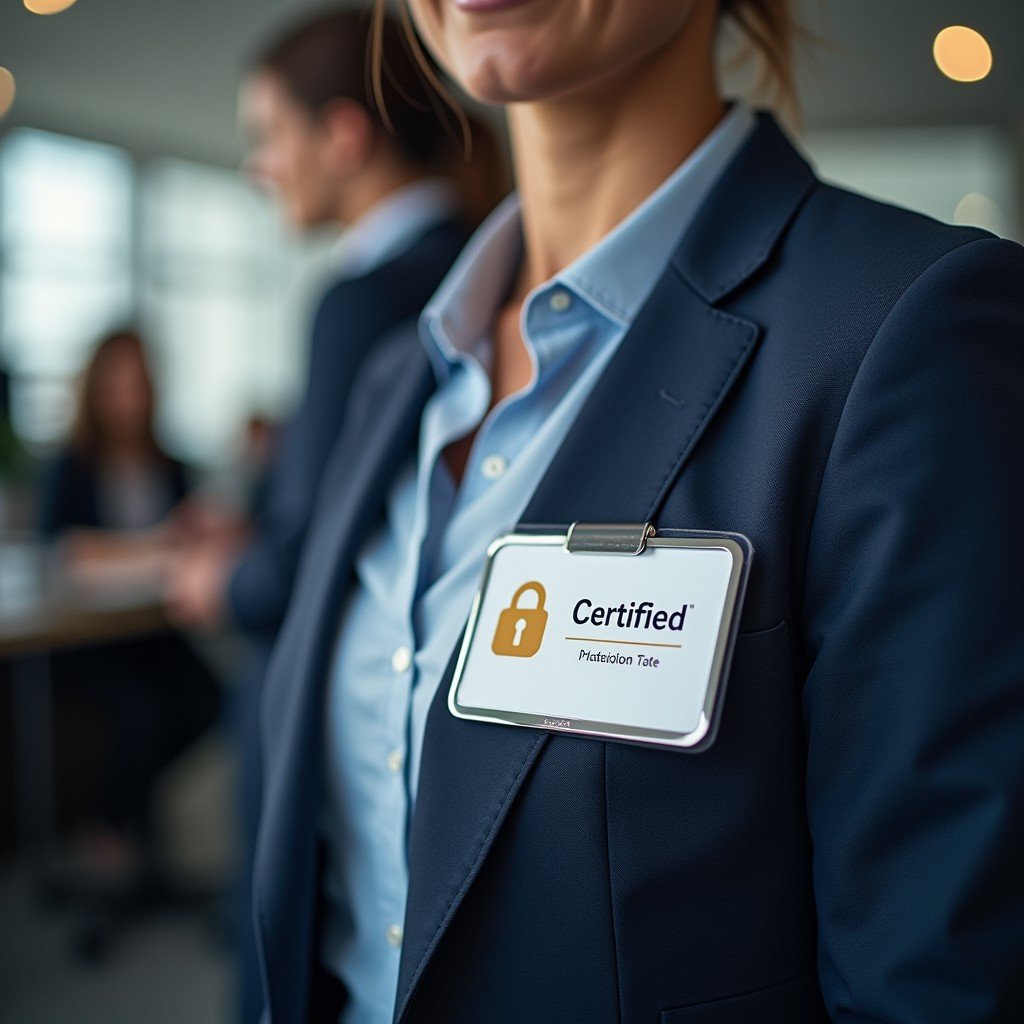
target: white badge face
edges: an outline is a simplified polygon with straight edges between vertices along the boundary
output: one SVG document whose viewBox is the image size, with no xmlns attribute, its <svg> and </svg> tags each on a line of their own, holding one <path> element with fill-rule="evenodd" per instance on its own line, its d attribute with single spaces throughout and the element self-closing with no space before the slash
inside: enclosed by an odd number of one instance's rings
<svg viewBox="0 0 1024 1024">
<path fill-rule="evenodd" d="M 490 546 L 481 584 L 473 605 L 449 694 L 449 711 L 459 717 L 693 750 L 704 749 L 714 738 L 751 550 L 749 541 L 737 534 L 703 534 L 668 531 L 646 539 L 639 554 L 569 549 L 566 534 L 514 533 L 499 538 Z"/>
</svg>

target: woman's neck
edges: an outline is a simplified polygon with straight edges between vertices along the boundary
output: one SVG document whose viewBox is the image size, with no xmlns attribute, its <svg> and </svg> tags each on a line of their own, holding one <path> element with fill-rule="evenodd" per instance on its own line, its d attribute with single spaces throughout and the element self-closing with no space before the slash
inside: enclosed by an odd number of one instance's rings
<svg viewBox="0 0 1024 1024">
<path fill-rule="evenodd" d="M 706 34 L 714 25 L 691 24 L 682 34 L 631 73 L 611 76 L 585 90 L 556 100 L 511 105 L 508 116 L 522 215 L 524 255 L 514 295 L 521 301 L 530 290 L 559 271 L 603 237 L 678 167 L 720 120 L 727 108 L 717 91 L 713 61 Z"/>
</svg>

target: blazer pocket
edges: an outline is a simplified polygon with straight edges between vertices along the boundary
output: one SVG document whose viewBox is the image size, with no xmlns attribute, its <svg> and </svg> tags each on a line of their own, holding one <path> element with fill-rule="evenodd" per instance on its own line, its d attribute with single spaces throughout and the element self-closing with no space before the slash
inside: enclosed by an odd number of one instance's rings
<svg viewBox="0 0 1024 1024">
<path fill-rule="evenodd" d="M 729 676 L 737 675 L 763 677 L 766 673 L 776 678 L 782 672 L 792 677 L 793 665 L 789 627 L 785 619 L 771 626 L 755 630 L 737 633 Z"/>
<path fill-rule="evenodd" d="M 661 1024 L 827 1024 L 829 1019 L 822 1000 L 815 970 L 790 980 L 744 994 L 661 1011 Z"/>
<path fill-rule="evenodd" d="M 787 624 L 786 620 L 782 620 L 770 626 L 751 630 L 742 630 L 737 632 L 737 642 L 746 638 L 752 638 L 765 637 L 782 631 L 787 628 Z"/>
</svg>

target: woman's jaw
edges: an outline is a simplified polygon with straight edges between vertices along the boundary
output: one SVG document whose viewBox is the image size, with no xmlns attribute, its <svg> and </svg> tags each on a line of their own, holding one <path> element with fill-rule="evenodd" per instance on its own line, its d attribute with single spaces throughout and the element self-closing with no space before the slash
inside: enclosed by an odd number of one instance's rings
<svg viewBox="0 0 1024 1024">
<path fill-rule="evenodd" d="M 435 58 L 470 96 L 484 103 L 503 104 L 561 99 L 586 90 L 646 60 L 651 53 L 667 45 L 689 27 L 695 7 L 715 4 L 712 0 L 606 0 L 408 0 L 417 29 Z"/>
</svg>

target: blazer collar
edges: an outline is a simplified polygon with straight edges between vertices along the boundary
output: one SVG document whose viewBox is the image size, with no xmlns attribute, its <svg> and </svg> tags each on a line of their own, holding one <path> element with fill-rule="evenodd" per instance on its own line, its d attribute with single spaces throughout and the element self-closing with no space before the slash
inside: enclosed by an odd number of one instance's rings
<svg viewBox="0 0 1024 1024">
<path fill-rule="evenodd" d="M 663 500 L 757 345 L 760 327 L 714 306 L 761 267 L 814 182 L 814 175 L 767 112 L 759 111 L 755 130 L 709 196 L 585 404 L 531 498 L 523 523 L 567 524 L 572 521 L 654 521 Z M 542 731 L 454 719 L 446 709 L 455 651 L 428 714 L 417 801 L 411 826 L 409 860 L 410 882 L 395 1017 L 400 1022 L 431 956 L 477 874 L 517 793 L 550 735 Z"/>
<path fill-rule="evenodd" d="M 807 162 L 784 133 L 771 113 L 762 109 L 756 111 L 757 125 L 744 146 L 724 172 L 692 225 L 683 236 L 671 263 L 693 289 L 710 305 L 721 301 L 741 285 L 764 264 L 795 211 L 817 179 Z"/>
</svg>

